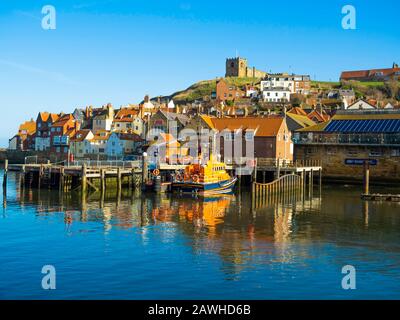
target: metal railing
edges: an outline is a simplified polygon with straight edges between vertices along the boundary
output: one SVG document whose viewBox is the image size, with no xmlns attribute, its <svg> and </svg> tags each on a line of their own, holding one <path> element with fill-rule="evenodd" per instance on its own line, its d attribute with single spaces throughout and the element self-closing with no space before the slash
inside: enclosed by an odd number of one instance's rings
<svg viewBox="0 0 400 320">
<path fill-rule="evenodd" d="M 139 160 L 132 161 L 112 160 L 107 161 L 87 160 L 77 160 L 79 161 L 74 161 L 69 163 L 70 168 L 71 167 L 80 167 L 84 165 L 91 168 L 124 168 L 122 169 L 140 168 L 141 166 L 141 161 Z"/>
<path fill-rule="evenodd" d="M 302 134 L 292 139 L 295 144 L 351 144 L 376 145 L 400 145 L 400 134 L 397 133 L 393 134 L 326 134 L 313 133 L 311 134 Z"/>
</svg>

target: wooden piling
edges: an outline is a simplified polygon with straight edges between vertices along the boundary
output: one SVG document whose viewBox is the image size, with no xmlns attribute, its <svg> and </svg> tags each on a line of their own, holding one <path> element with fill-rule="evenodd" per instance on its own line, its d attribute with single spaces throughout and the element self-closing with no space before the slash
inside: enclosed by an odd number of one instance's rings
<svg viewBox="0 0 400 320">
<path fill-rule="evenodd" d="M 64 190 L 64 167 L 62 167 L 60 168 L 59 179 L 59 190 L 62 191 Z"/>
<path fill-rule="evenodd" d="M 370 191 L 369 190 L 369 178 L 370 174 L 369 165 L 369 161 L 364 161 L 364 193 L 365 195 L 369 195 Z"/>
<path fill-rule="evenodd" d="M 3 188 L 6 188 L 7 184 L 8 170 L 8 159 L 5 159 L 4 173 L 3 180 Z"/>
<path fill-rule="evenodd" d="M 82 195 L 86 195 L 87 189 L 87 175 L 86 164 L 84 164 L 82 165 L 81 180 L 81 185 Z"/>
<path fill-rule="evenodd" d="M 148 168 L 147 157 L 147 153 L 143 153 L 142 160 L 142 189 L 145 190 L 147 181 L 148 179 Z"/>
<path fill-rule="evenodd" d="M 119 168 L 117 168 L 117 186 L 118 192 L 120 192 L 122 188 L 122 184 L 121 169 Z"/>
</svg>

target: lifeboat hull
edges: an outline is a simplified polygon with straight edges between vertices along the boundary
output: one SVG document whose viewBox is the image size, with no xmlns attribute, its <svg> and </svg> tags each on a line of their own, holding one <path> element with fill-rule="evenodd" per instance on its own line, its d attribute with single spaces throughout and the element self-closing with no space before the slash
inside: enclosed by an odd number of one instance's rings
<svg viewBox="0 0 400 320">
<path fill-rule="evenodd" d="M 213 183 L 205 183 L 183 182 L 174 182 L 172 185 L 172 189 L 174 192 L 185 193 L 193 193 L 206 195 L 219 194 L 227 194 L 232 193 L 237 179 L 236 177 L 233 178 Z"/>
</svg>

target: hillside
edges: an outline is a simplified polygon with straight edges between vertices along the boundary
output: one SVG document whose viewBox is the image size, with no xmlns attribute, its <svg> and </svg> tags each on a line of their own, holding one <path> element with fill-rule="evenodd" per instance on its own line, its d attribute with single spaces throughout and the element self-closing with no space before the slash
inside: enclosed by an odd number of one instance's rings
<svg viewBox="0 0 400 320">
<path fill-rule="evenodd" d="M 162 99 L 173 99 L 175 103 L 189 103 L 202 98 L 206 96 L 210 96 L 212 92 L 216 90 L 216 83 L 217 79 L 212 80 L 206 80 L 200 81 L 192 85 L 186 89 L 181 91 L 176 92 L 169 96 L 159 97 Z M 245 78 L 227 77 L 228 78 L 223 78 L 228 84 L 238 86 L 243 86 L 249 84 L 260 84 L 260 79 L 249 78 Z"/>
<path fill-rule="evenodd" d="M 400 83 L 368 82 L 362 82 L 354 81 L 342 83 L 338 82 L 316 81 L 312 81 L 310 86 L 314 89 L 319 89 L 325 91 L 329 91 L 333 89 L 354 89 L 357 98 L 374 98 L 378 100 L 395 100 L 400 101 Z M 178 91 L 169 96 L 163 96 L 151 99 L 155 100 L 159 98 L 162 100 L 168 99 L 169 100 L 173 99 L 175 103 L 181 104 L 188 103 L 208 97 L 216 90 L 216 83 L 217 79 L 211 80 L 204 80 L 196 83 L 184 90 Z M 226 77 L 228 78 L 223 78 L 229 85 L 242 86 L 249 84 L 259 85 L 261 79 L 248 78 Z"/>
</svg>

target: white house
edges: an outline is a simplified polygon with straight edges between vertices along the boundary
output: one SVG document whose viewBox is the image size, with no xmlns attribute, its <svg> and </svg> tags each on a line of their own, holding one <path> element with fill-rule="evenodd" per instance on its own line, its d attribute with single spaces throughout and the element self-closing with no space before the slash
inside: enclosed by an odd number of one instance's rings
<svg viewBox="0 0 400 320">
<path fill-rule="evenodd" d="M 270 74 L 265 80 L 261 81 L 260 85 L 262 93 L 265 89 L 272 88 L 285 88 L 289 89 L 291 94 L 305 94 L 303 95 L 309 94 L 311 86 L 310 76 L 306 75 L 298 75 L 278 74 L 274 74 L 276 75 Z"/>
<path fill-rule="evenodd" d="M 20 140 L 18 135 L 16 135 L 10 139 L 9 140 L 9 145 L 8 149 L 11 150 L 15 150 L 19 149 L 19 142 Z"/>
<path fill-rule="evenodd" d="M 75 135 L 70 141 L 70 149 L 72 154 L 77 158 L 82 158 L 86 155 L 92 153 L 91 142 L 91 141 L 94 137 L 94 136 L 91 130 L 87 129 L 83 129 L 78 131 Z"/>
<path fill-rule="evenodd" d="M 289 102 L 290 98 L 291 92 L 289 88 L 275 87 L 273 88 L 265 88 L 262 92 L 263 101 L 266 102 Z"/>
</svg>

